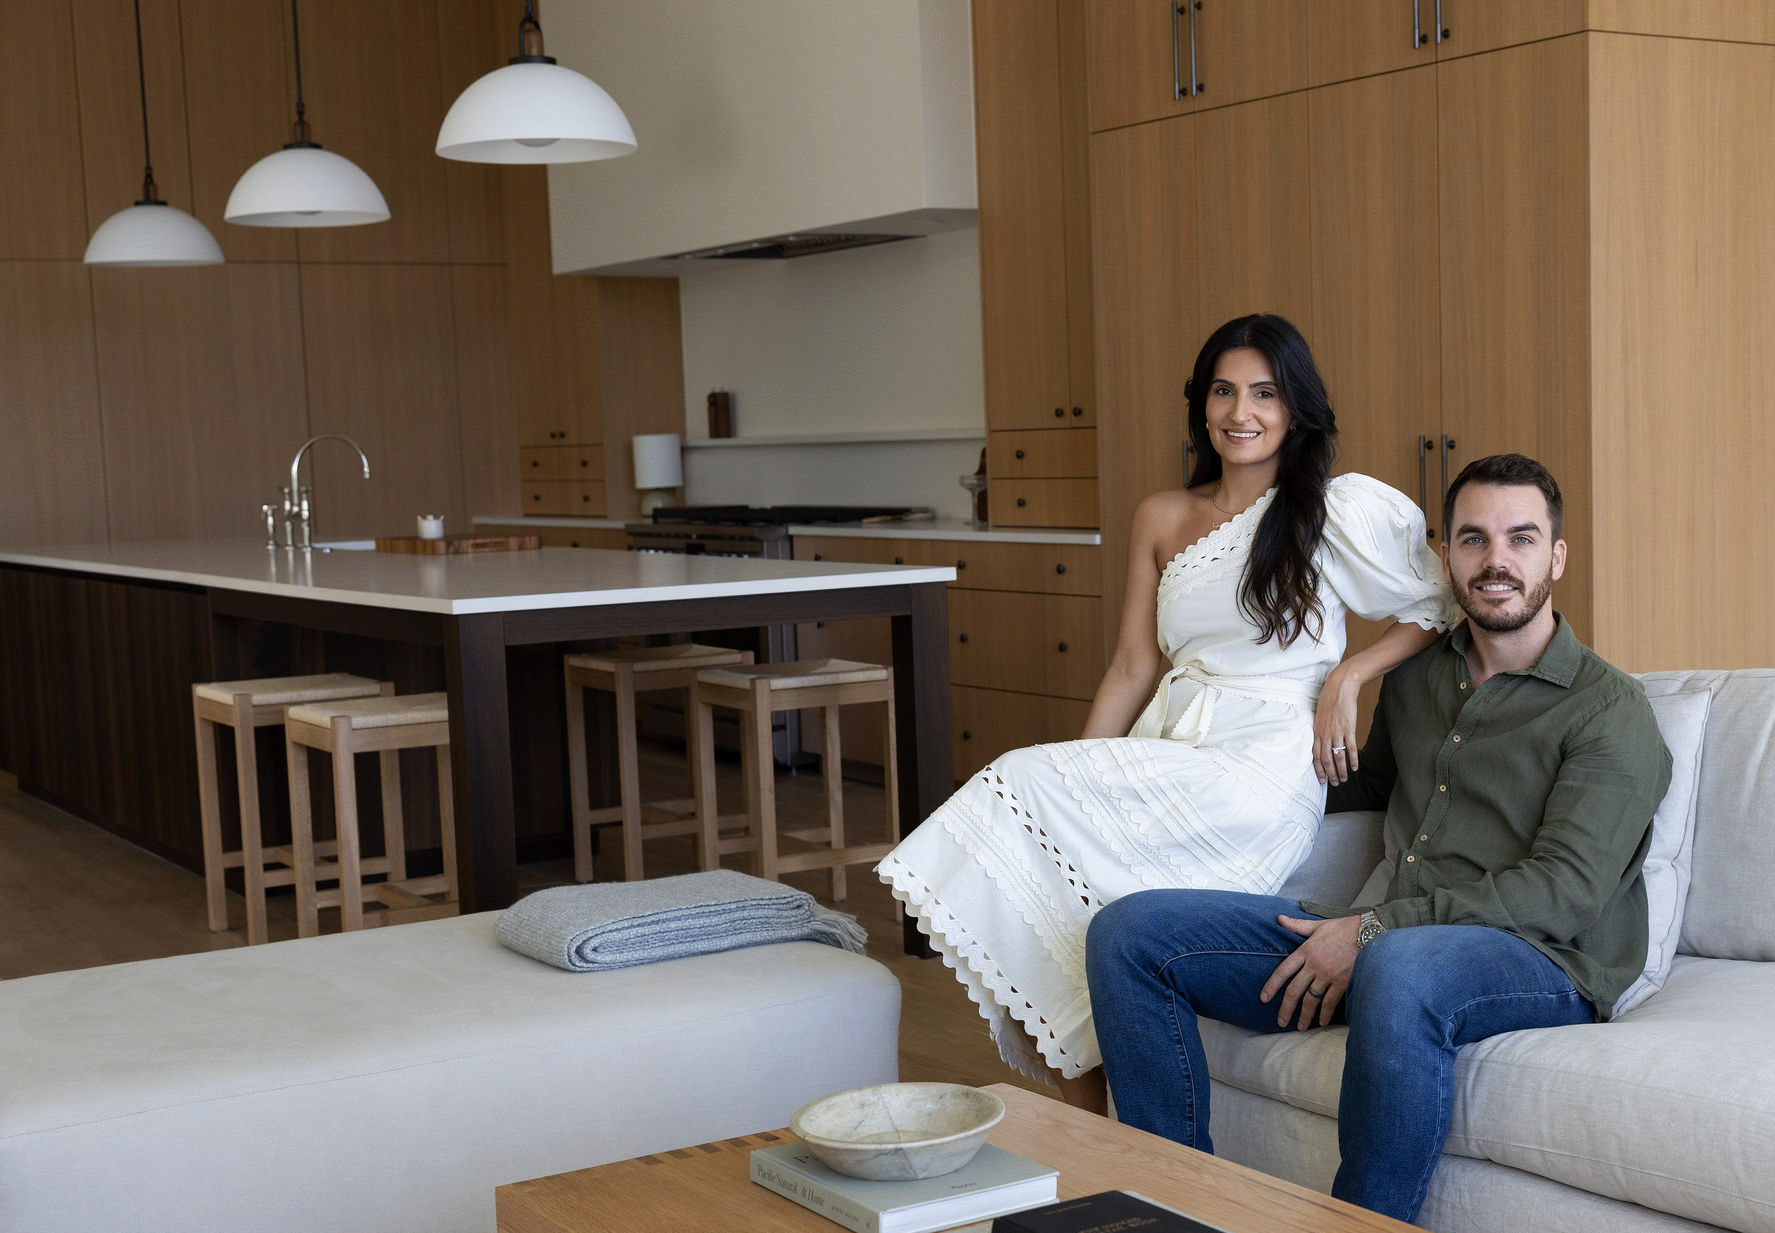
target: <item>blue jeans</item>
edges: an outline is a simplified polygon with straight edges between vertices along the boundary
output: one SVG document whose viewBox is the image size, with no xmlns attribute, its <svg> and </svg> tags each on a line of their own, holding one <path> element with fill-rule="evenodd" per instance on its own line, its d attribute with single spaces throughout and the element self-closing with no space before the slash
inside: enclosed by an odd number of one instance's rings
<svg viewBox="0 0 1775 1233">
<path fill-rule="evenodd" d="M 1590 1022 L 1594 1011 L 1556 964 L 1516 936 L 1479 926 L 1425 926 L 1385 931 L 1361 950 L 1336 1021 L 1349 1024 L 1338 1124 L 1341 1163 L 1332 1189 L 1335 1197 L 1408 1222 L 1415 1220 L 1448 1133 L 1452 1107 L 1454 1058 L 1458 1047 L 1506 1031 Z M 1103 908 L 1089 928 L 1087 969 L 1097 1036 L 1119 1118 L 1130 1124 L 1210 1153 L 1208 1071 L 1197 1022 L 1198 1014 L 1266 1034 L 1288 1030 L 1277 1023 L 1279 996 L 1264 1005 L 1257 997 L 1279 962 L 1303 940 L 1277 923 L 1277 915 L 1314 919 L 1295 900 L 1215 890 L 1156 890 L 1132 894 Z"/>
</svg>

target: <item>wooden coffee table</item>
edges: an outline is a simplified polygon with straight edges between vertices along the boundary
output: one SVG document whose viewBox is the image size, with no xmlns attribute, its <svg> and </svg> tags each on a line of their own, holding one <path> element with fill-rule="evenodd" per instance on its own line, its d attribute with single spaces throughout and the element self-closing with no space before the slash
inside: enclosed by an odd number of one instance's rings
<svg viewBox="0 0 1775 1233">
<path fill-rule="evenodd" d="M 996 1146 L 1059 1169 L 1059 1197 L 1065 1199 L 1112 1189 L 1131 1189 L 1235 1233 L 1384 1233 L 1412 1227 L 1298 1186 L 1069 1107 L 1056 1100 L 1003 1084 L 987 1088 L 1004 1099 L 1008 1114 L 990 1137 Z M 499 1233 L 594 1233 L 606 1230 L 743 1230 L 749 1233 L 829 1233 L 843 1227 L 749 1181 L 749 1152 L 755 1148 L 794 1140 L 786 1130 L 754 1134 L 496 1188 Z"/>
</svg>

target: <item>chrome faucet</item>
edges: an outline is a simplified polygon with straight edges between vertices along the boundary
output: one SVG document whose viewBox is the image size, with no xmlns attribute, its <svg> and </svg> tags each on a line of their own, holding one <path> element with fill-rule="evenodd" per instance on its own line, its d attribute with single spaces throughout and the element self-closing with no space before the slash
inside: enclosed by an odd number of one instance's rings
<svg viewBox="0 0 1775 1233">
<path fill-rule="evenodd" d="M 282 488 L 282 513 L 285 532 L 286 548 L 312 549 L 312 517 L 313 491 L 311 486 L 301 485 L 299 479 L 299 469 L 305 453 L 319 441 L 330 439 L 342 441 L 356 451 L 362 463 L 364 479 L 369 479 L 371 472 L 367 457 L 357 443 L 342 434 L 326 433 L 312 436 L 298 448 L 291 463 L 289 485 Z"/>
</svg>

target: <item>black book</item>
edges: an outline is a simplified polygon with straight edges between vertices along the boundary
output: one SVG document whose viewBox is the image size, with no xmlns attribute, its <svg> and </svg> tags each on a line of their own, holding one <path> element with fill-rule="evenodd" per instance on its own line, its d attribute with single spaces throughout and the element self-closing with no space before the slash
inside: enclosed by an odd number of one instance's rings
<svg viewBox="0 0 1775 1233">
<path fill-rule="evenodd" d="M 1225 1233 L 1223 1229 L 1199 1221 L 1134 1193 L 1121 1191 L 1108 1191 L 999 1217 L 993 1221 L 992 1233 L 1165 1233 Z"/>
</svg>

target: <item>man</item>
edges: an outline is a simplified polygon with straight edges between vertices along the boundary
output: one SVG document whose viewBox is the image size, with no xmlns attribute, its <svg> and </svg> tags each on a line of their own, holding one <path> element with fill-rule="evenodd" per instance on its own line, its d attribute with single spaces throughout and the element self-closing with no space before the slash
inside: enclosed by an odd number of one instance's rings
<svg viewBox="0 0 1775 1233">
<path fill-rule="evenodd" d="M 1643 967 L 1647 942 L 1646 900 L 1641 872 L 1653 814 L 1669 783 L 1671 761 L 1640 685 L 1586 649 L 1550 605 L 1550 590 L 1566 565 L 1559 487 L 1541 464 L 1516 454 L 1480 458 L 1462 471 L 1445 497 L 1443 564 L 1467 621 L 1386 677 L 1370 736 L 1345 783 L 1330 790 L 1327 811 L 1385 807 L 1389 848 L 1399 854 L 1382 903 L 1364 911 L 1226 891 L 1156 889 L 1106 906 L 1088 931 L 1088 972 L 1099 1043 L 1120 1118 L 1209 1152 L 1208 1070 L 1196 1022 L 1199 1014 L 1265 1033 L 1348 1022 L 1334 1196 L 1409 1222 L 1416 1217 L 1448 1134 L 1456 1049 L 1497 1033 L 1601 1019 Z"/>
</svg>

